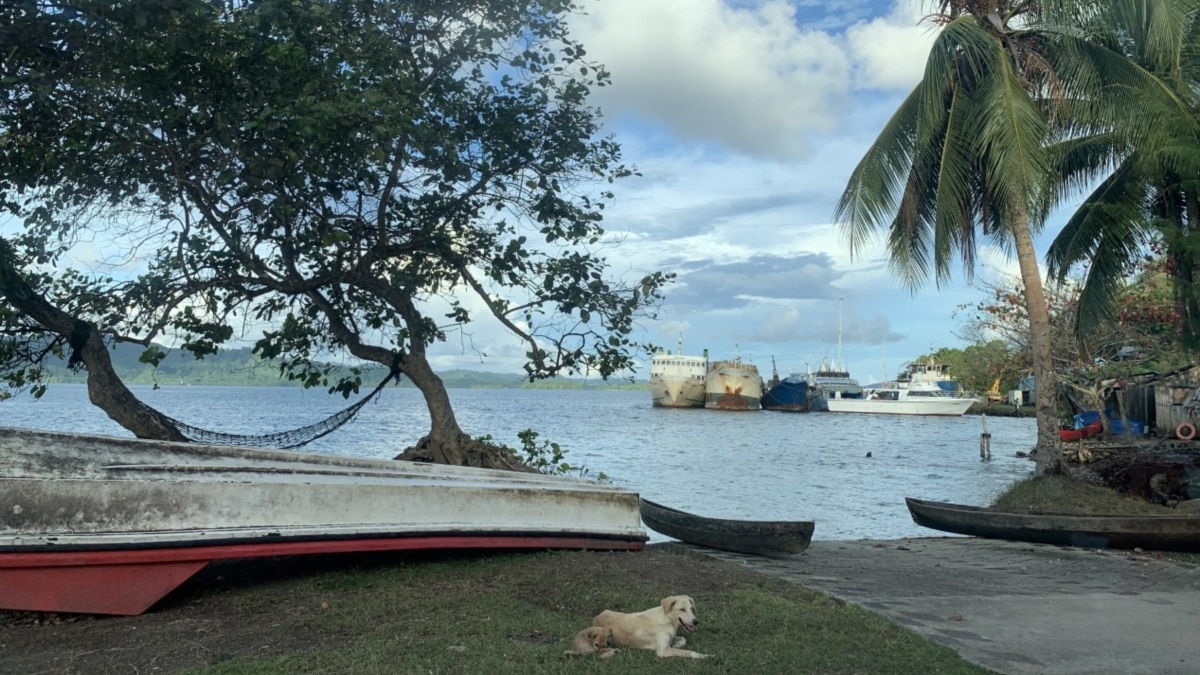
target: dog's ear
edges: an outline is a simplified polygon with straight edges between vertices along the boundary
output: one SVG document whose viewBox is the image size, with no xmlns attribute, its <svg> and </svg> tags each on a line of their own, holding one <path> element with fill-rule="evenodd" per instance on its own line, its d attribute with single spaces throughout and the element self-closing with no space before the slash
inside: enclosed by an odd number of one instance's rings
<svg viewBox="0 0 1200 675">
<path fill-rule="evenodd" d="M 677 601 L 677 596 L 670 596 L 662 599 L 661 606 L 664 611 L 668 613 L 672 610 Z"/>
</svg>

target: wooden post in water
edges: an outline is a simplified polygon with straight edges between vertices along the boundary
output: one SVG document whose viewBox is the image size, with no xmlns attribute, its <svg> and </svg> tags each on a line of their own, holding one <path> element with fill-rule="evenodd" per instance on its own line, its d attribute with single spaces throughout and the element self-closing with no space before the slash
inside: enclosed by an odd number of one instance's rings
<svg viewBox="0 0 1200 675">
<path fill-rule="evenodd" d="M 981 461 L 986 461 L 991 459 L 990 440 L 991 436 L 987 428 L 986 414 L 981 415 L 983 431 L 982 431 L 980 439 L 980 453 Z"/>
</svg>

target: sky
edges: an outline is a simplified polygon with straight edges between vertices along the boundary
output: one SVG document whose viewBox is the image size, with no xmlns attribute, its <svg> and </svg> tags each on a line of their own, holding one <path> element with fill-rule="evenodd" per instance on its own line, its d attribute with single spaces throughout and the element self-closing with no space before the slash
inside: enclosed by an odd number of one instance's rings
<svg viewBox="0 0 1200 675">
<path fill-rule="evenodd" d="M 642 175 L 615 184 L 616 201 L 606 210 L 605 227 L 622 242 L 610 255 L 616 273 L 643 273 L 656 268 L 677 273 L 677 282 L 668 287 L 658 320 L 643 323 L 644 339 L 674 350 L 681 334 L 686 355 L 707 351 L 714 360 L 740 356 L 769 377 L 773 361 L 781 375 L 838 361 L 862 382 L 890 378 L 907 362 L 940 347 L 964 347 L 955 308 L 982 300 L 983 291 L 968 284 L 959 266 L 950 282 L 909 291 L 889 275 L 882 246 L 877 243 L 851 260 L 846 242 L 831 217 L 852 170 L 901 101 L 918 82 L 935 32 L 920 19 L 933 8 L 924 0 L 582 0 L 586 14 L 572 19 L 572 33 L 611 73 L 613 83 L 592 93 L 610 132 Z M 475 326 L 470 350 L 453 341 L 436 349 L 435 366 L 519 371 L 519 348 Z M 985 245 L 980 251 L 974 281 L 1016 274 L 1016 258 Z M 1054 230 L 1051 223 L 1036 243 L 1043 255 Z M 646 361 L 637 376 L 646 377 Z"/>
<path fill-rule="evenodd" d="M 578 0 L 583 12 L 571 18 L 571 34 L 611 73 L 611 85 L 593 90 L 592 103 L 603 112 L 603 134 L 621 143 L 625 160 L 641 173 L 611 186 L 617 198 L 604 210 L 612 274 L 632 281 L 657 269 L 677 274 L 656 319 L 643 321 L 633 338 L 674 350 L 681 336 L 686 355 L 707 351 L 711 359 L 743 358 L 769 377 L 773 362 L 781 375 L 838 363 L 864 383 L 894 377 L 904 364 L 937 348 L 964 346 L 958 309 L 985 297 L 957 268 L 952 280 L 911 291 L 892 278 L 879 241 L 851 258 L 846 240 L 832 220 L 835 205 L 855 165 L 902 100 L 919 81 L 935 29 L 921 19 L 934 8 L 929 0 Z M 475 301 L 465 304 L 477 320 L 428 351 L 435 370 L 466 369 L 521 373 L 526 349 Z M 1016 259 L 981 242 L 974 278 L 977 282 L 1016 276 Z M 1057 229 L 1054 216 L 1035 242 L 1042 256 Z M 649 354 L 641 354 L 635 378 L 647 377 Z"/>
</svg>

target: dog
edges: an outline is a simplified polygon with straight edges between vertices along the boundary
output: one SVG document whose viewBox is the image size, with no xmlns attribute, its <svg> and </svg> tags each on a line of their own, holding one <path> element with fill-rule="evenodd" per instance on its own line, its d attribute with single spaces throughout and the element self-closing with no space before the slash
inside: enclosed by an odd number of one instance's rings
<svg viewBox="0 0 1200 675">
<path fill-rule="evenodd" d="M 600 626 L 592 626 L 578 632 L 573 638 L 572 649 L 563 653 L 567 655 L 586 655 L 594 653 L 598 653 L 601 658 L 607 658 L 615 654 L 616 650 L 608 647 L 608 642 L 611 636 L 611 630 Z"/>
<path fill-rule="evenodd" d="M 627 613 L 605 610 L 594 618 L 593 625 L 610 630 L 609 640 L 619 646 L 651 650 L 660 657 L 704 658 L 708 656 L 694 651 L 681 649 L 686 643 L 686 639 L 675 634 L 681 626 L 690 633 L 700 624 L 694 613 L 695 603 L 690 596 L 679 595 L 663 598 L 659 606 L 636 613 Z"/>
</svg>

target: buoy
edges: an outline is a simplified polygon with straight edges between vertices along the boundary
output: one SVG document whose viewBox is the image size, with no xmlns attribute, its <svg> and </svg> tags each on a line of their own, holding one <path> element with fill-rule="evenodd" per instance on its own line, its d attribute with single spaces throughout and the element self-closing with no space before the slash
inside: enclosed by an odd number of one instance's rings
<svg viewBox="0 0 1200 675">
<path fill-rule="evenodd" d="M 1177 426 L 1175 430 L 1175 435 L 1182 440 L 1192 440 L 1196 435 L 1196 427 L 1192 423 L 1184 422 Z"/>
</svg>

